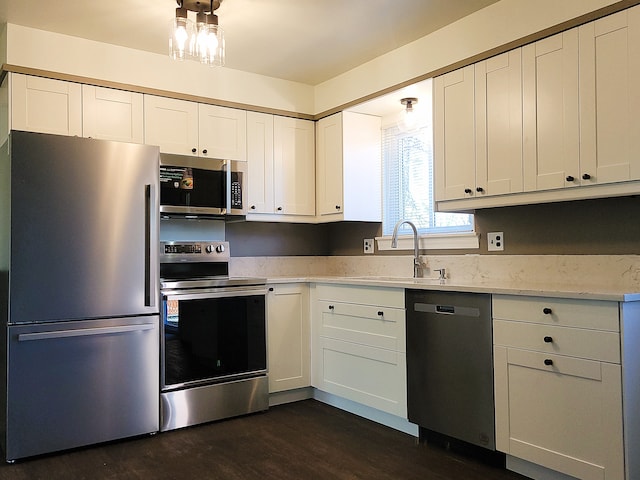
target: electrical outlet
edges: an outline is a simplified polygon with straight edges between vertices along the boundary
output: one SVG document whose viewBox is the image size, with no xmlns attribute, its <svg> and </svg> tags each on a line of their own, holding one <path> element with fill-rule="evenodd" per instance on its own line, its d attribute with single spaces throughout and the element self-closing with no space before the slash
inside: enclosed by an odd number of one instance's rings
<svg viewBox="0 0 640 480">
<path fill-rule="evenodd" d="M 364 239 L 363 250 L 365 254 L 373 254 L 374 252 L 374 239 Z"/>
<path fill-rule="evenodd" d="M 487 235 L 488 247 L 488 251 L 500 251 L 504 250 L 504 232 L 488 232 Z"/>
</svg>

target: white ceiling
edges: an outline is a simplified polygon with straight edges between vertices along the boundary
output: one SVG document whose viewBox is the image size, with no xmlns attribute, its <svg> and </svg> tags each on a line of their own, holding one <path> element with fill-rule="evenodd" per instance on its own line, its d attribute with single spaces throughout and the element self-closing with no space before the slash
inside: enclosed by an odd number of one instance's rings
<svg viewBox="0 0 640 480">
<path fill-rule="evenodd" d="M 216 12 L 225 31 L 227 67 L 307 84 L 315 85 L 423 36 L 498 0 L 224 0 Z M 175 15 L 176 0 L 0 0 L 0 21 L 41 29 L 162 54 L 167 53 L 169 20 Z"/>
</svg>

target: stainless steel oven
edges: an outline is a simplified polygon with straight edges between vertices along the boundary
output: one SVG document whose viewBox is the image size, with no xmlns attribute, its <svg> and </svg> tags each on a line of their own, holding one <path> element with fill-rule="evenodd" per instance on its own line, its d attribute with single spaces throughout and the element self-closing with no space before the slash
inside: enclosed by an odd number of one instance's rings
<svg viewBox="0 0 640 480">
<path fill-rule="evenodd" d="M 268 409 L 266 318 L 265 302 L 266 294 L 265 280 L 257 278 L 228 278 L 229 251 L 227 242 L 162 242 L 161 247 L 161 286 L 162 308 L 161 357 L 161 430 L 168 430 Z"/>
</svg>

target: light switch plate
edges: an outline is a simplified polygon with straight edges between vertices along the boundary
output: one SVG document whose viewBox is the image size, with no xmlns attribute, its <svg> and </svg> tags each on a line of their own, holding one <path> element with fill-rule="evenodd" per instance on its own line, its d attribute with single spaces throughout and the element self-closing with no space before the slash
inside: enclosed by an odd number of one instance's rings
<svg viewBox="0 0 640 480">
<path fill-rule="evenodd" d="M 504 232 L 488 232 L 487 235 L 488 247 L 488 251 L 504 251 Z"/>
</svg>

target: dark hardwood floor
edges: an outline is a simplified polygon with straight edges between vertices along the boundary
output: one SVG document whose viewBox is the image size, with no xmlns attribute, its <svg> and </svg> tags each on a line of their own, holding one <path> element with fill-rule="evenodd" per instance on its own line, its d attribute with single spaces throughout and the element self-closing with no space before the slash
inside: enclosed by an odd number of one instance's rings
<svg viewBox="0 0 640 480">
<path fill-rule="evenodd" d="M 0 464 L 0 479 L 14 480 L 57 479 L 73 480 L 128 479 L 265 479 L 343 479 L 490 480 L 525 479 L 517 474 L 486 465 L 436 446 L 416 443 L 415 438 L 313 400 L 273 407 L 266 412 L 135 439 L 127 440 L 19 461 L 12 465 Z"/>
</svg>

